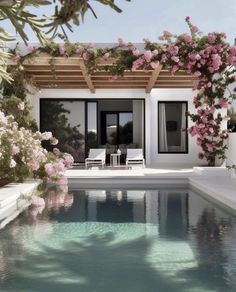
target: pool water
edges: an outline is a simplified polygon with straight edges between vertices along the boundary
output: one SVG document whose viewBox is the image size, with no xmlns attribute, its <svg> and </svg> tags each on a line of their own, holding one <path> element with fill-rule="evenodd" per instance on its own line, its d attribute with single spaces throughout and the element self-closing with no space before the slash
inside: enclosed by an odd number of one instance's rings
<svg viewBox="0 0 236 292">
<path fill-rule="evenodd" d="M 0 231 L 0 291 L 8 291 L 37 292 L 41 291 L 72 292 L 167 292 L 236 291 L 236 218 L 192 191 L 183 189 L 137 190 L 75 190 L 67 192 L 66 188 L 53 187 L 46 192 L 46 208 L 31 208 L 24 212 L 13 222 Z"/>
</svg>

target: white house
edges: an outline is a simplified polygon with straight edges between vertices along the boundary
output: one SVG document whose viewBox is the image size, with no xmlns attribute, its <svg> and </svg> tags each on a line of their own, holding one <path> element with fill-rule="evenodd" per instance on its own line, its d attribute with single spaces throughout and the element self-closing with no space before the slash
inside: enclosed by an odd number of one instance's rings
<svg viewBox="0 0 236 292">
<path fill-rule="evenodd" d="M 79 56 L 63 57 L 53 57 L 42 53 L 37 57 L 26 59 L 24 65 L 26 74 L 35 81 L 40 90 L 29 96 L 33 106 L 32 113 L 42 131 L 51 131 L 60 140 L 59 147 L 63 151 L 69 152 L 73 155 L 76 162 L 83 163 L 87 155 L 89 148 L 106 148 L 107 157 L 109 161 L 109 154 L 114 153 L 119 147 L 124 159 L 127 148 L 142 148 L 145 156 L 147 165 L 168 166 L 193 166 L 205 163 L 198 159 L 199 146 L 196 145 L 196 139 L 189 136 L 186 130 L 192 123 L 185 115 L 187 111 L 194 112 L 194 107 L 192 101 L 194 94 L 192 87 L 193 78 L 183 71 L 177 72 L 173 77 L 169 71 L 160 67 L 154 70 L 145 71 L 125 72 L 124 77 L 112 78 L 104 67 L 111 65 L 114 60 L 101 61 L 100 70 L 89 74 L 83 60 Z"/>
</svg>

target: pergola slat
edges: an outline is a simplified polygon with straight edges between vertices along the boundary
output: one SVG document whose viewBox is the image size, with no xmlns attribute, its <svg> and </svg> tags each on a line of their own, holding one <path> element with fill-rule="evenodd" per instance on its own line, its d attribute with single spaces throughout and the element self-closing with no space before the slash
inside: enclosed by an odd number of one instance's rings
<svg viewBox="0 0 236 292">
<path fill-rule="evenodd" d="M 150 78 L 145 91 L 147 92 L 145 93 L 150 93 L 154 85 L 155 84 L 158 77 L 162 68 L 162 65 L 159 65 L 155 70 L 154 69 Z"/>
<path fill-rule="evenodd" d="M 152 88 L 191 88 L 195 78 L 181 70 L 172 75 L 168 68 L 164 68 L 160 65 L 157 69 L 129 71 L 125 71 L 123 76 L 119 76 L 117 80 L 111 81 L 111 74 L 105 70 L 105 66 L 113 64 L 117 60 L 115 59 L 103 60 L 105 59 L 98 60 L 100 66 L 98 71 L 89 74 L 83 59 L 77 56 L 63 57 L 53 57 L 45 53 L 42 53 L 37 56 L 25 60 L 23 64 L 26 74 L 33 79 L 40 88 L 89 88 L 92 93 L 95 93 L 96 88 L 112 89 L 113 88 L 131 88 L 144 89 L 147 93 L 151 92 Z M 16 62 L 11 60 L 8 65 L 11 66 L 17 66 Z"/>
<path fill-rule="evenodd" d="M 85 80 L 88 86 L 88 87 L 92 93 L 95 93 L 95 88 L 92 81 L 84 62 L 81 58 L 80 61 L 80 67 Z"/>
</svg>

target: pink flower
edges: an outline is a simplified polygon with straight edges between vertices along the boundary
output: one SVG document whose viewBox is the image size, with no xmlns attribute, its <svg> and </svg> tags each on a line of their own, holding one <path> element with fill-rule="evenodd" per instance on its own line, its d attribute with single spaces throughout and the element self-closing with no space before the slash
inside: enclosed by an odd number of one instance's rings
<svg viewBox="0 0 236 292">
<path fill-rule="evenodd" d="M 74 162 L 74 160 L 72 156 L 70 154 L 66 153 L 63 155 L 64 162 L 63 160 L 63 162 L 66 168 L 71 168 Z"/>
<path fill-rule="evenodd" d="M 82 58 L 86 61 L 88 61 L 90 58 L 90 54 L 88 52 L 84 52 L 82 56 Z"/>
<path fill-rule="evenodd" d="M 195 71 L 193 74 L 194 77 L 200 77 L 201 76 L 201 72 L 199 71 Z"/>
<path fill-rule="evenodd" d="M 211 58 L 212 60 L 211 65 L 214 71 L 220 70 L 219 69 L 222 64 L 221 57 L 217 54 L 212 54 Z"/>
<path fill-rule="evenodd" d="M 57 182 L 57 184 L 62 185 L 67 185 L 68 183 L 68 178 L 66 177 L 61 177 Z"/>
<path fill-rule="evenodd" d="M 152 68 L 153 69 L 154 69 L 158 68 L 159 64 L 159 62 L 157 61 L 155 62 L 151 62 L 150 64 Z"/>
<path fill-rule="evenodd" d="M 191 43 L 192 42 L 192 38 L 191 35 L 187 34 L 184 34 L 182 35 L 185 43 Z"/>
<path fill-rule="evenodd" d="M 206 126 L 202 123 L 201 123 L 196 126 L 200 129 L 206 128 L 204 127 Z"/>
<path fill-rule="evenodd" d="M 116 81 L 118 79 L 118 75 L 112 75 L 109 80 L 112 81 Z"/>
<path fill-rule="evenodd" d="M 17 62 L 18 61 L 21 59 L 21 55 L 19 51 L 16 51 L 15 53 L 15 57 L 14 55 L 13 60 Z"/>
<path fill-rule="evenodd" d="M 204 155 L 201 151 L 198 155 L 198 158 L 202 160 L 204 157 Z"/>
<path fill-rule="evenodd" d="M 207 150 L 210 152 L 213 152 L 214 148 L 213 145 L 209 144 L 211 143 L 206 143 Z"/>
<path fill-rule="evenodd" d="M 55 173 L 54 168 L 52 164 L 53 163 L 49 163 L 45 164 L 44 168 L 46 172 L 49 177 L 53 176 Z"/>
<path fill-rule="evenodd" d="M 164 38 L 169 38 L 173 36 L 173 34 L 168 31 L 164 30 L 166 31 L 163 31 L 163 34 Z"/>
<path fill-rule="evenodd" d="M 173 54 L 173 56 L 178 54 L 179 50 L 178 46 L 172 44 L 168 46 L 167 50 L 172 56 Z"/>
<path fill-rule="evenodd" d="M 196 26 L 192 26 L 191 29 L 191 30 L 193 33 L 197 33 L 199 30 L 200 29 Z"/>
<path fill-rule="evenodd" d="M 176 65 L 174 65 L 171 69 L 171 75 L 174 75 L 179 69 L 180 68 Z"/>
<path fill-rule="evenodd" d="M 175 56 L 173 56 L 172 55 L 171 60 L 177 63 L 179 62 L 179 57 Z"/>
<path fill-rule="evenodd" d="M 153 55 L 156 56 L 159 54 L 159 51 L 156 49 L 152 51 Z"/>
<path fill-rule="evenodd" d="M 27 49 L 29 53 L 32 53 L 37 50 L 37 48 L 33 46 L 29 46 Z"/>
<path fill-rule="evenodd" d="M 153 56 L 152 52 L 149 50 L 148 50 L 144 53 L 144 57 L 147 63 L 149 63 L 151 60 Z"/>
<path fill-rule="evenodd" d="M 118 40 L 118 44 L 121 46 L 126 46 L 127 44 L 124 40 L 123 38 L 119 37 Z"/>
<path fill-rule="evenodd" d="M 209 33 L 208 36 L 208 43 L 210 43 L 211 44 L 215 42 L 216 38 L 216 34 L 214 33 Z"/>
<path fill-rule="evenodd" d="M 32 195 L 31 201 L 32 205 L 37 206 L 45 206 L 45 200 L 42 198 L 34 195 L 33 197 Z"/>
<path fill-rule="evenodd" d="M 57 156 L 61 154 L 59 153 L 61 153 L 59 149 L 55 147 L 54 149 L 53 147 L 53 153 Z"/>
<path fill-rule="evenodd" d="M 140 51 L 138 49 L 134 49 L 132 52 L 134 56 L 138 57 L 139 55 L 140 57 Z"/>
<path fill-rule="evenodd" d="M 94 44 L 92 43 L 88 43 L 88 46 L 86 46 L 90 49 L 94 48 Z"/>
<path fill-rule="evenodd" d="M 65 53 L 65 49 L 64 44 L 60 44 L 62 45 L 59 45 L 59 51 L 60 55 L 64 55 Z"/>
<path fill-rule="evenodd" d="M 223 108 L 228 108 L 228 101 L 224 99 L 221 99 L 219 102 L 220 107 Z"/>
</svg>

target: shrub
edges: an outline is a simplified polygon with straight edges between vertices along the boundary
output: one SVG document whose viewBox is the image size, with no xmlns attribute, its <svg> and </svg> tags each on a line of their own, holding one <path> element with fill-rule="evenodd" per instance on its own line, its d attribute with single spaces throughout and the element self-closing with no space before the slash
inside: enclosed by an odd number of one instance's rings
<svg viewBox="0 0 236 292">
<path fill-rule="evenodd" d="M 11 178 L 18 182 L 22 182 L 27 178 L 39 178 L 45 180 L 55 181 L 63 176 L 66 169 L 71 167 L 73 163 L 73 159 L 71 155 L 66 153 L 62 153 L 58 150 L 53 152 L 49 152 L 41 146 L 41 141 L 47 140 L 51 142 L 52 145 L 56 145 L 58 141 L 52 136 L 51 132 L 40 133 L 39 131 L 33 132 L 31 129 L 21 128 L 12 115 L 7 115 L 2 111 L 0 111 L 0 177 L 2 176 Z"/>
</svg>

